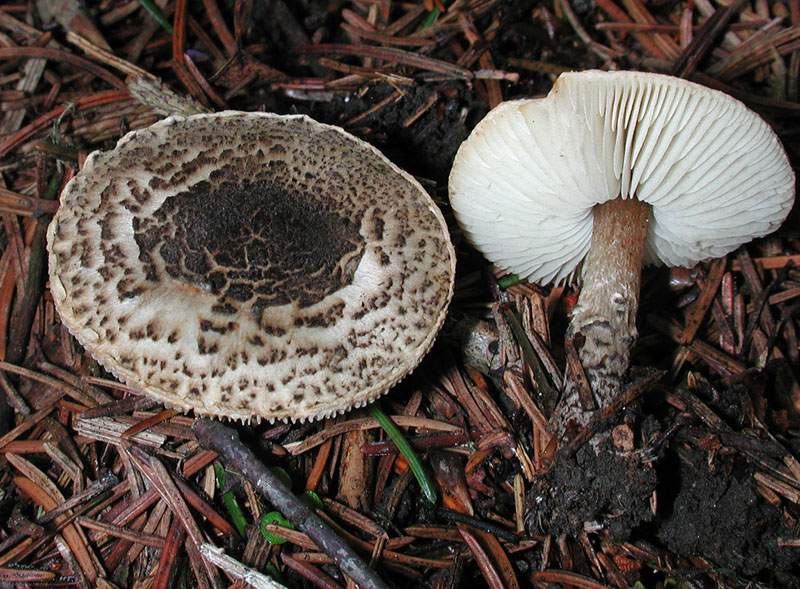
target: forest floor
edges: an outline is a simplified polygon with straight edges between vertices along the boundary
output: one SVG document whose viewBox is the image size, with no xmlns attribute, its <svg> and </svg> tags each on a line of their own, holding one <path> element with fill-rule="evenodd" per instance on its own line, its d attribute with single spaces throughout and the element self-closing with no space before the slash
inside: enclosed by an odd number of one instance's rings
<svg viewBox="0 0 800 589">
<path fill-rule="evenodd" d="M 403 430 L 438 489 L 439 504 L 427 503 L 407 461 L 365 409 L 315 423 L 237 425 L 244 442 L 310 500 L 334 531 L 364 556 L 391 587 L 691 587 L 800 586 L 800 349 L 800 236 L 796 209 L 780 231 L 692 269 L 645 268 L 631 375 L 622 401 L 559 449 L 547 420 L 576 361 L 563 337 L 577 292 L 572 288 L 531 286 L 490 266 L 463 238 L 448 206 L 447 179 L 457 148 L 486 113 L 503 100 L 546 95 L 560 72 L 588 69 L 633 69 L 674 74 L 732 94 L 772 125 L 795 165 L 800 155 L 800 0 L 424 0 L 299 0 L 9 1 L 0 5 L 0 359 L 0 513 L 0 587 L 245 587 L 241 570 L 261 572 L 290 587 L 343 587 L 352 584 L 303 531 L 287 530 L 276 539 L 275 511 L 237 470 L 197 443 L 193 418 L 144 400 L 106 374 L 61 326 L 46 283 L 45 227 L 58 206 L 57 195 L 94 149 L 109 149 L 126 132 L 150 125 L 171 111 L 167 93 L 143 104 L 129 93 L 128 81 L 150 75 L 209 109 L 304 113 L 364 138 L 419 180 L 446 215 L 458 256 L 455 296 L 441 337 L 422 365 L 381 401 L 386 414 L 402 417 Z M 198 550 L 207 541 L 243 565 L 202 566 Z M 598 451 L 585 441 L 605 429 L 613 433 Z"/>
</svg>

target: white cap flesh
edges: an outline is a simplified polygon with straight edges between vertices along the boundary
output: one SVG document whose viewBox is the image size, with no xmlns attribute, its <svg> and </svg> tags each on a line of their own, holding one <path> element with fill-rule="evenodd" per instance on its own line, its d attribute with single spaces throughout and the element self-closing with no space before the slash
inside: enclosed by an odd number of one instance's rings
<svg viewBox="0 0 800 589">
<path fill-rule="evenodd" d="M 678 78 L 650 73 L 588 71 L 561 75 L 547 98 L 505 102 L 489 112 L 458 151 L 450 177 L 450 198 L 455 214 L 467 237 L 492 263 L 541 284 L 568 279 L 591 246 L 593 205 L 617 198 L 636 198 L 652 206 L 644 261 L 683 267 L 726 254 L 743 243 L 774 231 L 788 215 L 794 199 L 794 174 L 775 132 L 757 115 L 731 96 Z"/>
<path fill-rule="evenodd" d="M 299 116 L 228 112 L 184 118 L 172 117 L 123 137 L 112 152 L 94 152 L 62 194 L 61 206 L 48 231 L 51 291 L 62 321 L 95 358 L 120 379 L 171 406 L 234 419 L 312 419 L 336 414 L 374 400 L 415 367 L 433 343 L 452 294 L 455 257 L 442 214 L 421 186 L 372 147 L 337 128 Z"/>
</svg>

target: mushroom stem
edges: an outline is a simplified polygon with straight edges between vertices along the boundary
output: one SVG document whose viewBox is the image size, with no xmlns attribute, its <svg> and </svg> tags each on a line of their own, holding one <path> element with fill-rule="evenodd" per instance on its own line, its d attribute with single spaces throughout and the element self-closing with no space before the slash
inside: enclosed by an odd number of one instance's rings
<svg viewBox="0 0 800 589">
<path fill-rule="evenodd" d="M 629 352 L 637 336 L 636 323 L 642 262 L 650 215 L 650 206 L 638 200 L 617 198 L 594 207 L 592 243 L 582 268 L 582 288 L 567 336 L 575 339 L 580 359 L 592 388 L 595 406 L 585 396 L 581 397 L 578 386 L 568 387 L 561 405 L 560 428 L 565 428 L 570 421 L 576 420 L 579 425 L 584 425 L 595 409 L 600 409 L 611 403 L 621 389 L 622 379 L 629 366 Z"/>
</svg>

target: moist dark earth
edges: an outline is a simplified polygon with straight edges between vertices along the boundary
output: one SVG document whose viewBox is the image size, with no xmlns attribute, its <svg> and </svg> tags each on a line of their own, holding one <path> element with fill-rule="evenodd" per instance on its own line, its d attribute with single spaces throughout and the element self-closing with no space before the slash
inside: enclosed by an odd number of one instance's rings
<svg viewBox="0 0 800 589">
<path fill-rule="evenodd" d="M 381 149 L 387 156 L 401 167 L 421 176 L 436 180 L 444 187 L 458 147 L 467 137 L 471 128 L 486 114 L 488 108 L 484 103 L 475 100 L 474 94 L 466 91 L 463 84 L 445 83 L 438 90 L 425 86 L 414 86 L 404 89 L 405 95 L 402 100 L 384 107 L 375 115 L 365 118 L 352 130 L 357 134 L 367 133 L 366 138 Z M 392 94 L 394 90 L 383 85 L 376 86 L 362 96 L 353 96 L 311 106 L 308 113 L 317 119 L 341 124 L 360 114 Z M 401 125 L 436 93 L 441 95 L 439 103 L 406 129 Z"/>
<path fill-rule="evenodd" d="M 677 492 L 671 497 L 666 493 L 661 497 L 665 504 L 656 535 L 668 548 L 684 556 L 702 554 L 722 567 L 749 576 L 765 573 L 775 574 L 775 582 L 796 584 L 797 580 L 781 573 L 789 571 L 796 560 L 794 549 L 778 547 L 778 539 L 796 536 L 797 531 L 786 528 L 779 511 L 765 503 L 754 491 L 751 467 L 734 457 L 721 457 L 716 464 L 709 465 L 705 455 L 695 451 L 686 451 L 665 459 L 659 469 L 666 486 Z"/>
<path fill-rule="evenodd" d="M 578 534 L 587 522 L 603 523 L 608 529 L 613 540 L 624 542 L 638 525 L 653 519 L 648 499 L 656 488 L 657 478 L 652 465 L 638 454 L 615 451 L 606 440 L 599 448 L 599 453 L 589 445 L 583 447 L 573 456 L 560 455 L 553 466 L 551 475 L 543 489 L 534 488 L 529 499 L 533 503 L 541 503 L 541 508 L 529 514 L 532 532 L 535 527 L 536 519 L 547 522 L 547 526 L 556 534 Z"/>
</svg>

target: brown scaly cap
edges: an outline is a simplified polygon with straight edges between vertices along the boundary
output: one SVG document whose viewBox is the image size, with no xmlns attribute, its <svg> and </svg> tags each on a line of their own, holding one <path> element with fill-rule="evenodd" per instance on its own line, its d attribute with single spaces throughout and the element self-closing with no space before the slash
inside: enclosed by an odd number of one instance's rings
<svg viewBox="0 0 800 589">
<path fill-rule="evenodd" d="M 114 151 L 93 153 L 62 195 L 61 206 L 48 231 L 51 291 L 62 321 L 93 357 L 123 381 L 170 405 L 200 413 L 244 420 L 253 418 L 305 420 L 334 415 L 376 399 L 415 367 L 432 344 L 452 296 L 455 257 L 443 216 L 421 186 L 374 148 L 339 129 L 301 116 L 227 112 L 189 117 L 172 117 L 121 138 Z"/>
</svg>

